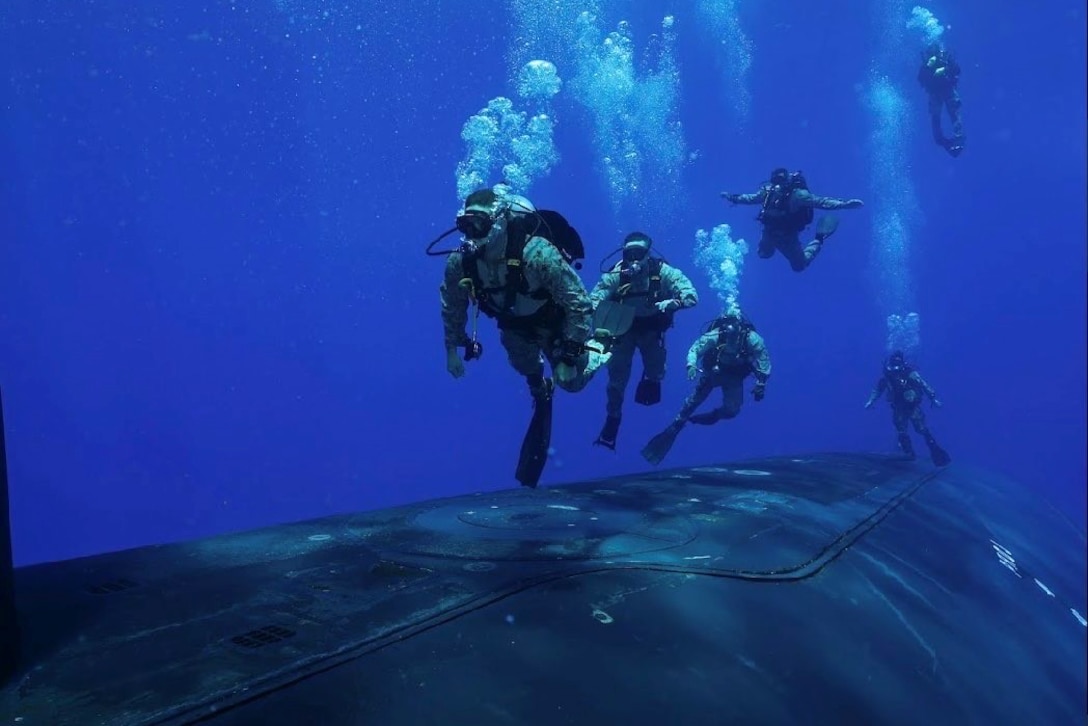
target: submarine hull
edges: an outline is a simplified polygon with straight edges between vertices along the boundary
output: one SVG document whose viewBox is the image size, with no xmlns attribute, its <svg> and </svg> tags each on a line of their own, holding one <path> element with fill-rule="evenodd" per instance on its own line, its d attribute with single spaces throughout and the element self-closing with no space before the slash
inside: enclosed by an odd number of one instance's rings
<svg viewBox="0 0 1088 726">
<path fill-rule="evenodd" d="M 667 470 L 540 489 L 483 493 L 16 569 L 15 580 L 23 650 L 23 667 L 0 694 L 0 719 L 28 724 L 166 724 L 371 723 L 574 724 L 627 721 L 679 723 L 1065 723 L 1084 718 L 1086 665 L 1084 534 L 1027 489 L 993 474 L 956 465 L 939 470 L 895 457 L 828 453 Z"/>
</svg>

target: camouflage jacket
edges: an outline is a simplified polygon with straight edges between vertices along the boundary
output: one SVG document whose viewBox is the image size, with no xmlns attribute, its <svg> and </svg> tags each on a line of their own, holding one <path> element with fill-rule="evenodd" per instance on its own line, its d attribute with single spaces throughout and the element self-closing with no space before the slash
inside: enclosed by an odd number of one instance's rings
<svg viewBox="0 0 1088 726">
<path fill-rule="evenodd" d="M 592 309 L 585 286 L 576 272 L 549 241 L 540 237 L 533 237 L 526 242 L 523 252 L 523 273 L 528 289 L 516 295 L 512 313 L 519 318 L 529 316 L 540 310 L 548 301 L 529 296 L 534 292 L 543 291 L 564 312 L 561 338 L 583 344 L 591 337 Z M 440 294 L 445 347 L 450 349 L 465 345 L 469 342 L 466 330 L 469 305 L 472 299 L 471 285 L 463 271 L 463 256 L 459 251 L 448 256 Z M 504 254 L 506 241 L 486 243 L 476 262 L 480 277 L 492 302 L 501 307 L 505 297 L 506 267 Z"/>
<path fill-rule="evenodd" d="M 740 354 L 729 361 L 723 348 L 719 350 L 717 364 L 723 368 L 737 368 L 747 365 L 759 383 L 765 384 L 771 373 L 771 363 L 764 339 L 755 331 L 750 329 L 745 345 Z M 712 329 L 699 337 L 688 350 L 686 363 L 688 367 L 695 367 L 709 354 L 718 348 L 719 330 Z"/>
<path fill-rule="evenodd" d="M 656 300 L 652 300 L 648 294 L 650 283 L 650 276 L 648 270 L 643 270 L 628 282 L 622 280 L 618 264 L 610 271 L 602 275 L 590 294 L 591 303 L 594 309 L 604 300 L 612 300 L 635 308 L 635 317 L 641 318 L 660 314 L 653 303 L 673 299 L 678 300 L 681 309 L 694 307 L 698 302 L 698 295 L 694 287 L 685 274 L 678 269 L 662 261 L 660 270 L 661 284 L 659 295 Z"/>
</svg>

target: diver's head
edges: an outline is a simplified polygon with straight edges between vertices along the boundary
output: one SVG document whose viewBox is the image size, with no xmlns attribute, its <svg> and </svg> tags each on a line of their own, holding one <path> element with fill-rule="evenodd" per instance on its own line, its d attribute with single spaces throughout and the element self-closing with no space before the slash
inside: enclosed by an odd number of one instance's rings
<svg viewBox="0 0 1088 726">
<path fill-rule="evenodd" d="M 528 199 L 520 195 L 514 194 L 503 184 L 499 184 L 492 188 L 483 188 L 473 192 L 465 200 L 463 208 L 456 218 L 456 227 L 467 239 L 477 243 L 482 243 L 505 230 L 505 223 L 509 217 L 536 214 L 536 209 Z"/>
<path fill-rule="evenodd" d="M 773 170 L 770 175 L 770 183 L 773 185 L 787 185 L 790 179 L 790 174 L 788 168 L 780 167 Z"/>
<path fill-rule="evenodd" d="M 719 319 L 718 328 L 722 341 L 727 348 L 734 349 L 740 346 L 743 335 L 743 325 L 739 316 L 733 313 L 728 313 Z"/>
<path fill-rule="evenodd" d="M 891 374 L 900 374 L 905 370 L 906 366 L 904 354 L 900 351 L 892 351 L 885 364 L 885 370 Z"/>
<path fill-rule="evenodd" d="M 648 256 L 652 242 L 651 238 L 644 233 L 635 231 L 625 237 L 622 249 L 621 274 L 634 275 L 645 269 L 645 262 Z"/>
<path fill-rule="evenodd" d="M 463 209 L 458 215 L 455 222 L 457 230 L 469 240 L 478 241 L 486 239 L 492 230 L 500 209 L 498 197 L 491 189 L 484 188 L 471 193 L 465 200 Z"/>
<path fill-rule="evenodd" d="M 622 253 L 624 262 L 643 261 L 648 255 L 652 242 L 651 238 L 644 233 L 636 231 L 629 234 L 625 237 L 623 244 Z"/>
</svg>

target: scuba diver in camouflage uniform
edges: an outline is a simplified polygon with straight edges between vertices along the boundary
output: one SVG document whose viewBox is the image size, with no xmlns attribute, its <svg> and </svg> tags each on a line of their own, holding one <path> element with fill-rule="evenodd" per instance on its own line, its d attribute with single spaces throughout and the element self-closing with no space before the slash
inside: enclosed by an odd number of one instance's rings
<svg viewBox="0 0 1088 726">
<path fill-rule="evenodd" d="M 900 448 L 911 459 L 915 458 L 914 448 L 908 432 L 908 422 L 912 424 L 917 432 L 922 435 L 930 450 L 932 461 L 938 466 L 944 466 L 950 463 L 950 457 L 937 443 L 927 426 L 921 405 L 924 397 L 928 397 L 938 409 L 942 404 L 932 387 L 921 377 L 919 373 L 906 363 L 902 351 L 894 351 L 886 361 L 883 374 L 877 382 L 865 406 L 866 410 L 871 408 L 878 398 L 886 392 L 893 415 L 893 423 L 897 432 Z"/>
<path fill-rule="evenodd" d="M 536 209 L 528 199 L 511 193 L 504 185 L 481 189 L 469 195 L 456 219 L 456 226 L 430 244 L 427 254 L 449 254 L 440 293 L 447 371 L 457 379 L 466 373 L 458 348 L 465 348 L 465 361 L 479 358 L 483 351 L 474 331 L 471 337 L 466 333 L 469 305 L 497 321 L 501 341 L 512 367 L 526 379 L 533 401 L 534 415 L 523 444 L 516 477 L 523 486 L 535 487 L 542 472 L 550 443 L 552 399 L 555 385 L 569 392 L 581 391 L 611 355 L 586 344 L 591 340 L 592 307 L 586 289 L 575 269 L 585 252 L 579 235 L 558 212 Z M 466 238 L 460 249 L 431 252 L 436 242 L 457 230 Z M 555 379 L 545 376 L 544 358 L 551 364 Z"/>
<path fill-rule="evenodd" d="M 660 403 L 661 384 L 666 372 L 665 332 L 673 325 L 673 316 L 677 310 L 694 307 L 698 302 L 697 292 L 687 276 L 660 257 L 650 254 L 652 239 L 643 232 L 633 232 L 624 239 L 621 261 L 602 276 L 589 295 L 596 313 L 594 328 L 600 331 L 609 330 L 611 358 L 608 365 L 606 420 L 595 444 L 615 450 L 625 391 L 630 379 L 633 360 L 636 352 L 642 356 L 643 372 L 634 397 L 636 403 L 648 406 Z"/>
<path fill-rule="evenodd" d="M 837 218 L 830 215 L 823 217 L 817 226 L 814 240 L 803 247 L 799 235 L 814 219 L 814 208 L 829 210 L 860 208 L 864 203 L 859 199 L 846 200 L 813 195 L 808 189 L 806 180 L 800 171 L 790 172 L 783 167 L 772 171 L 770 179 L 756 193 L 742 194 L 722 192 L 721 197 L 734 204 L 763 205 L 757 219 L 762 223 L 763 229 L 758 248 L 758 257 L 765 259 L 772 257 L 776 250 L 786 257 L 794 271 L 800 272 L 806 269 L 821 251 L 824 243 L 838 228 Z"/>
<path fill-rule="evenodd" d="M 667 428 L 652 439 L 642 450 L 643 457 L 652 464 L 657 465 L 663 460 L 671 448 L 680 430 L 688 423 L 711 425 L 721 420 L 732 419 L 739 414 L 744 398 L 743 382 L 751 374 L 756 382 L 751 394 L 756 402 L 763 400 L 767 381 L 771 373 L 771 361 L 764 341 L 747 318 L 737 308 L 712 322 L 706 332 L 698 338 L 687 353 L 687 378 L 697 381 L 695 388 L 684 402 L 679 412 Z M 693 414 L 716 387 L 721 389 L 722 403 L 720 407 L 701 414 Z"/>
</svg>

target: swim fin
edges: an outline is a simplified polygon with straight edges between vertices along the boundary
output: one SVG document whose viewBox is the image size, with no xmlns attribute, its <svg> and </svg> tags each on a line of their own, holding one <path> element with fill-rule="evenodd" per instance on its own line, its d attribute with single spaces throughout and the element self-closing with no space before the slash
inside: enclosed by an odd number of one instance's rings
<svg viewBox="0 0 1088 726">
<path fill-rule="evenodd" d="M 829 237 L 833 235 L 837 229 L 839 223 L 837 217 L 833 215 L 824 215 L 818 223 L 815 234 L 815 238 L 819 241 L 824 241 Z"/>
<path fill-rule="evenodd" d="M 641 451 L 642 456 L 650 463 L 656 466 L 665 458 L 671 449 L 675 441 L 678 434 L 684 425 L 675 421 L 664 430 L 652 438 Z"/>
<path fill-rule="evenodd" d="M 523 441 L 515 477 L 523 487 L 536 488 L 547 460 L 552 430 L 552 418 L 553 384 L 549 379 L 545 381 L 546 390 L 538 395 L 534 395 L 534 411 Z"/>
<path fill-rule="evenodd" d="M 660 402 L 661 398 L 661 385 L 660 381 L 651 380 L 644 377 L 640 381 L 636 388 L 634 399 L 635 403 L 647 406 L 651 406 Z"/>
<path fill-rule="evenodd" d="M 617 338 L 625 334 L 630 330 L 635 318 L 635 307 L 610 300 L 603 300 L 597 306 L 594 312 L 593 329 L 598 332 L 594 335 L 601 335 L 600 331 L 608 330 L 608 335 L 613 338 Z"/>
<path fill-rule="evenodd" d="M 949 454 L 935 442 L 930 442 L 929 447 L 932 461 L 936 466 L 941 467 L 948 466 L 951 462 L 951 458 Z"/>
</svg>

